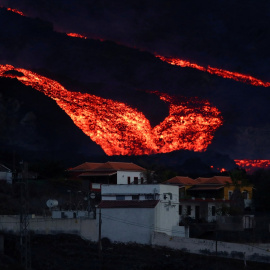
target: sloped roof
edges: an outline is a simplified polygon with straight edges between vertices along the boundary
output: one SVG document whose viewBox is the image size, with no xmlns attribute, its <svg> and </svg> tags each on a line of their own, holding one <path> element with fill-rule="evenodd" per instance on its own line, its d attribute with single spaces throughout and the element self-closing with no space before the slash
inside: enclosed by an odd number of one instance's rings
<svg viewBox="0 0 270 270">
<path fill-rule="evenodd" d="M 98 176 L 111 176 L 117 174 L 117 172 L 85 172 L 79 175 L 81 177 Z"/>
<path fill-rule="evenodd" d="M 121 162 L 115 162 L 97 163 L 86 162 L 82 164 L 68 170 L 69 171 L 79 171 L 83 172 L 106 171 L 121 171 L 119 170 L 128 171 L 145 171 L 145 169 L 133 163 Z"/>
<path fill-rule="evenodd" d="M 189 177 L 183 176 L 176 176 L 164 182 L 165 184 L 169 184 L 184 185 L 194 185 L 196 184 L 195 180 Z"/>
<path fill-rule="evenodd" d="M 121 170 L 128 171 L 145 171 L 145 169 L 133 163 L 119 162 L 107 162 L 102 164 L 98 167 L 94 169 L 97 171 L 112 171 L 110 170 L 117 171 Z"/>
<path fill-rule="evenodd" d="M 232 181 L 230 177 L 228 176 L 214 176 L 210 178 L 206 178 L 200 177 L 196 179 L 195 178 L 195 182 L 197 182 L 197 184 L 214 184 L 225 185 L 229 183 L 232 183 Z"/>
<path fill-rule="evenodd" d="M 105 201 L 101 201 L 101 202 L 98 206 L 98 208 L 155 208 L 159 201 L 160 200 L 145 200 L 141 201 L 135 200 L 122 200 L 124 201 L 118 200 L 103 200 Z"/>
<path fill-rule="evenodd" d="M 73 168 L 68 169 L 68 171 L 89 171 L 94 169 L 98 167 L 104 163 L 98 163 L 86 162 L 84 163 L 79 165 Z"/>
</svg>

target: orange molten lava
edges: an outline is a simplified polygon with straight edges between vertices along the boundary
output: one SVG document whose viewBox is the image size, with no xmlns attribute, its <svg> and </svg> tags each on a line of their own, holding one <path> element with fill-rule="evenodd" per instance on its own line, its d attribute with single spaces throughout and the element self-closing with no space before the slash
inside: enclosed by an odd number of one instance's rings
<svg viewBox="0 0 270 270">
<path fill-rule="evenodd" d="M 80 34 L 76 33 L 67 33 L 68 36 L 80 38 L 85 39 L 86 39 L 88 38 Z"/>
<path fill-rule="evenodd" d="M 71 92 L 67 90 L 59 83 L 30 71 L 20 68 L 15 68 L 10 65 L 0 65 L 0 76 L 7 77 L 16 78 L 24 84 L 32 87 L 55 100 L 58 105 L 68 114 L 76 125 L 88 136 L 94 141 L 101 146 L 107 155 L 136 155 L 162 153 L 170 152 L 174 150 L 183 149 L 197 151 L 204 151 L 211 142 L 214 132 L 222 123 L 220 112 L 206 101 L 200 101 L 196 99 L 185 101 L 180 101 L 168 95 L 155 92 L 161 99 L 170 104 L 170 112 L 168 117 L 156 127 L 152 128 L 148 119 L 138 110 L 123 103 L 89 94 L 77 92 Z"/>
<path fill-rule="evenodd" d="M 16 9 L 8 8 L 6 9 L 9 11 L 11 11 L 18 14 L 22 16 L 25 16 L 24 13 Z"/>
<path fill-rule="evenodd" d="M 202 66 L 183 60 L 177 58 L 165 57 L 160 55 L 156 55 L 156 57 L 172 65 L 175 65 L 183 67 L 189 67 L 193 68 L 219 76 L 237 81 L 244 83 L 249 84 L 256 86 L 270 87 L 270 82 L 264 82 L 261 80 L 256 78 L 249 75 L 245 75 L 240 73 L 234 72 L 229 71 L 216 68 L 209 66 L 206 68 Z"/>
<path fill-rule="evenodd" d="M 270 160 L 256 160 L 244 159 L 242 160 L 234 160 L 237 165 L 242 168 L 246 170 L 246 172 L 251 173 L 258 169 L 270 169 Z"/>
</svg>

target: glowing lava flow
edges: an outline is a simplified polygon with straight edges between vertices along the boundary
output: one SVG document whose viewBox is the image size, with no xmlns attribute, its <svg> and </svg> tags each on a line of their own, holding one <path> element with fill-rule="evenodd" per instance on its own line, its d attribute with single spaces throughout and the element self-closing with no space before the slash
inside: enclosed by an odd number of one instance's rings
<svg viewBox="0 0 270 270">
<path fill-rule="evenodd" d="M 214 132 L 222 123 L 220 112 L 206 101 L 198 101 L 197 99 L 181 102 L 166 94 L 154 93 L 159 95 L 161 99 L 170 104 L 170 111 L 169 116 L 164 119 L 164 121 L 152 129 L 149 120 L 139 111 L 123 103 L 85 93 L 75 92 L 71 92 L 65 89 L 62 85 L 55 81 L 39 75 L 33 72 L 20 68 L 15 68 L 10 65 L 0 65 L 0 77 L 16 78 L 25 85 L 30 86 L 50 97 L 68 114 L 76 125 L 88 136 L 94 141 L 101 146 L 107 155 L 136 155 L 162 153 L 170 152 L 174 150 L 184 149 L 198 151 L 204 151 L 211 142 Z"/>
<path fill-rule="evenodd" d="M 22 16 L 25 16 L 24 13 L 16 9 L 8 8 L 7 9 L 7 10 L 18 14 Z"/>
<path fill-rule="evenodd" d="M 88 38 L 80 34 L 76 33 L 66 33 L 68 36 L 73 37 L 85 39 L 86 39 Z"/>
<path fill-rule="evenodd" d="M 234 160 L 237 165 L 242 168 L 246 170 L 247 173 L 251 173 L 255 171 L 255 170 L 262 169 L 270 169 L 270 160 L 256 160 L 244 159 L 242 160 Z"/>
<path fill-rule="evenodd" d="M 216 68 L 209 66 L 206 68 L 202 66 L 183 60 L 176 58 L 166 57 L 159 55 L 155 55 L 155 56 L 163 61 L 168 63 L 172 65 L 175 65 L 183 67 L 189 67 L 193 68 L 219 76 L 237 81 L 244 83 L 249 84 L 256 86 L 270 87 L 270 82 L 264 82 L 261 80 L 251 76 L 235 72 L 233 72 Z"/>
</svg>

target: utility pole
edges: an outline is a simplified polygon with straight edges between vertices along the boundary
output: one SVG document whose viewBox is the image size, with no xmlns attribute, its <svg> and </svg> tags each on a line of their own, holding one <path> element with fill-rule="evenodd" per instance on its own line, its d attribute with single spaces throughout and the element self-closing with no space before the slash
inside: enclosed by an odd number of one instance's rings
<svg viewBox="0 0 270 270">
<path fill-rule="evenodd" d="M 31 270 L 31 253 L 30 244 L 29 223 L 29 203 L 28 196 L 29 198 L 28 187 L 28 165 L 27 163 L 22 161 L 21 163 L 22 167 L 21 178 L 19 183 L 20 185 L 21 210 L 20 213 L 20 245 L 21 259 L 21 263 L 25 270 Z"/>
<path fill-rule="evenodd" d="M 101 208 L 99 208 L 99 229 L 98 244 L 98 249 L 99 259 L 101 259 L 102 253 L 101 254 L 102 250 L 101 235 L 101 226 L 102 222 L 101 215 Z"/>
</svg>

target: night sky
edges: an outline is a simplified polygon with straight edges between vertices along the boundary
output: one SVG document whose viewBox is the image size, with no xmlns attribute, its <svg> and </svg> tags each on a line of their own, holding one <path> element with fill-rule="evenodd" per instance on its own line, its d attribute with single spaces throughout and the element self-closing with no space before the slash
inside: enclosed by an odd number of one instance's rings
<svg viewBox="0 0 270 270">
<path fill-rule="evenodd" d="M 217 0 L 199 1 L 128 1 L 38 0 L 14 0 L 10 1 L 0 0 L 0 6 L 18 9 L 23 12 L 25 17 L 2 8 L 0 12 L 0 64 L 9 64 L 31 70 L 58 81 L 70 90 L 84 92 L 124 102 L 139 109 L 150 121 L 153 126 L 162 121 L 168 114 L 168 106 L 154 95 L 147 94 L 143 91 L 158 91 L 174 95 L 206 99 L 221 112 L 224 124 L 215 132 L 214 140 L 207 150 L 227 155 L 234 159 L 270 159 L 269 87 L 258 87 L 209 74 L 192 68 L 173 66 L 156 58 L 155 54 L 183 59 L 206 67 L 210 66 L 253 76 L 266 82 L 270 81 L 269 67 L 270 59 L 269 49 L 270 45 L 270 2 L 266 0 L 254 1 Z M 47 144 L 40 128 L 39 135 L 34 135 L 37 147 Z M 74 32 L 84 35 L 87 39 L 71 38 L 64 33 Z M 56 110 L 51 104 L 46 113 L 52 118 Z M 31 101 L 31 93 L 27 96 Z M 6 85 L 10 82 L 1 82 Z"/>
</svg>

